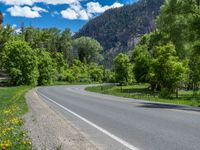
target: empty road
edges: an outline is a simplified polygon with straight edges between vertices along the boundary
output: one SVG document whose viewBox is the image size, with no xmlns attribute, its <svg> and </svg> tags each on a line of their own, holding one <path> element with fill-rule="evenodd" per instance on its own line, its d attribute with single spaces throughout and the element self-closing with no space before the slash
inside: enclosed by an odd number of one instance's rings
<svg viewBox="0 0 200 150">
<path fill-rule="evenodd" d="M 85 86 L 54 86 L 50 87 L 42 87 L 38 89 L 38 94 L 45 99 L 48 104 L 55 107 L 59 111 L 76 126 L 103 149 L 108 150 L 127 150 L 125 149 L 140 150 L 200 150 L 200 109 L 196 108 L 147 102 L 124 98 L 93 93 L 84 91 Z"/>
</svg>

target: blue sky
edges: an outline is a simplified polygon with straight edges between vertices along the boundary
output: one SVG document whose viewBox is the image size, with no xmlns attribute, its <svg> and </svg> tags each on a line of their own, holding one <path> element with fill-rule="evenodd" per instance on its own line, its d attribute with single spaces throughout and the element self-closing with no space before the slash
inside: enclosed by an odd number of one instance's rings
<svg viewBox="0 0 200 150">
<path fill-rule="evenodd" d="M 121 7 L 124 5 L 133 3 L 137 0 L 0 0 L 0 10 L 4 15 L 4 25 L 9 24 L 16 28 L 20 27 L 23 21 L 25 26 L 30 26 L 42 28 L 56 27 L 62 30 L 66 28 L 70 28 L 74 32 L 78 31 L 87 21 L 102 13 L 106 10 L 112 8 Z"/>
</svg>

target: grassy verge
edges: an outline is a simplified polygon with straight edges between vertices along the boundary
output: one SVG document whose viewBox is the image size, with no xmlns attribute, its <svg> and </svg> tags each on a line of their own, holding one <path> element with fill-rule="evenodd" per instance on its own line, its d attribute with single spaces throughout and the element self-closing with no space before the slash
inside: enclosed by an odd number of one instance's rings
<svg viewBox="0 0 200 150">
<path fill-rule="evenodd" d="M 159 97 L 159 93 L 153 93 L 147 89 L 148 85 L 149 84 L 142 84 L 138 85 L 124 86 L 121 90 L 121 87 L 117 86 L 104 86 L 88 87 L 86 90 L 99 93 L 106 94 L 123 97 L 132 98 L 141 100 L 145 100 L 158 102 L 162 102 L 167 103 L 184 105 L 195 106 L 200 107 L 200 92 L 199 90 L 195 96 L 194 96 L 192 91 L 183 91 L 183 90 L 179 92 L 179 98 L 176 98 L 175 94 L 173 95 L 169 98 L 161 98 Z"/>
<path fill-rule="evenodd" d="M 9 150 L 26 150 L 31 149 L 32 145 L 30 140 L 27 136 L 25 131 L 22 129 L 23 121 L 21 117 L 29 110 L 25 101 L 24 95 L 27 91 L 31 89 L 31 87 L 25 86 L 21 86 L 19 87 L 0 87 L 0 138 L 0 149 Z"/>
</svg>

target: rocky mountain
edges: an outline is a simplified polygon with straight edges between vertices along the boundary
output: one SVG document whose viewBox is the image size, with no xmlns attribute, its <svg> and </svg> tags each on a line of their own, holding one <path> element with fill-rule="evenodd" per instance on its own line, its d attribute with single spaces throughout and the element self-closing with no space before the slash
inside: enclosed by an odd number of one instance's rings
<svg viewBox="0 0 200 150">
<path fill-rule="evenodd" d="M 94 38 L 100 42 L 104 48 L 103 54 L 105 59 L 104 62 L 108 67 L 112 62 L 113 58 L 120 52 L 128 53 L 132 50 L 134 46 L 138 41 L 140 37 L 146 33 L 150 32 L 155 29 L 155 20 L 156 16 L 158 16 L 161 5 L 164 3 L 164 0 L 141 0 L 131 5 L 127 5 L 123 7 L 108 10 L 101 15 L 89 21 L 79 32 L 75 34 L 75 38 L 83 36 L 88 36 Z"/>
</svg>

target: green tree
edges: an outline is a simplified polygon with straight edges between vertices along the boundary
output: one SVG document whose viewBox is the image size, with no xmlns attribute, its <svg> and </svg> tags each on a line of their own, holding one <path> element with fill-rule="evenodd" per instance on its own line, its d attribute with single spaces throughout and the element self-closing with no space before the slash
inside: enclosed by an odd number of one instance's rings
<svg viewBox="0 0 200 150">
<path fill-rule="evenodd" d="M 175 46 L 176 51 L 178 56 L 183 59 L 184 58 L 188 58 L 191 52 L 191 47 L 190 43 L 195 40 L 195 36 L 193 32 L 194 28 L 191 28 L 191 20 L 195 20 L 192 18 L 196 17 L 199 18 L 199 14 L 197 15 L 197 10 L 199 13 L 199 8 L 197 6 L 197 1 L 195 0 L 166 0 L 163 6 L 161 7 L 160 14 L 157 20 L 158 29 L 162 32 L 167 33 L 169 43 L 171 40 Z"/>
<path fill-rule="evenodd" d="M 95 63 L 93 63 L 89 65 L 89 69 L 87 70 L 89 70 L 89 74 L 92 81 L 99 82 L 101 82 L 103 78 L 103 75 L 104 71 L 103 66 L 99 66 Z"/>
<path fill-rule="evenodd" d="M 84 63 L 87 63 L 88 64 L 92 62 L 97 62 L 101 60 L 102 59 L 102 55 L 100 53 L 103 49 L 99 42 L 94 39 L 93 39 L 89 37 L 81 37 L 79 38 L 74 40 L 74 47 L 77 51 L 79 60 Z"/>
<path fill-rule="evenodd" d="M 2 27 L 0 24 L 0 55 L 1 57 L 1 54 L 3 51 L 4 44 L 8 41 L 13 37 L 13 29 L 9 25 L 5 27 Z M 2 58 L 0 57 L 0 71 L 2 68 Z"/>
<path fill-rule="evenodd" d="M 135 49 L 133 55 L 134 69 L 133 67 L 136 81 L 140 83 L 143 82 L 148 82 L 148 73 L 150 65 L 150 59 L 151 59 L 148 49 L 147 45 L 137 45 Z"/>
<path fill-rule="evenodd" d="M 39 74 L 38 83 L 40 85 L 47 85 L 52 84 L 55 79 L 56 64 L 53 61 L 51 57 L 49 52 L 45 52 L 44 50 L 38 49 L 37 51 L 37 55 L 39 60 L 38 67 Z"/>
<path fill-rule="evenodd" d="M 73 77 L 76 82 L 88 82 L 89 80 L 89 76 L 88 69 L 87 65 L 83 63 L 79 60 L 74 60 L 72 66 L 70 67 L 71 71 L 71 73 Z"/>
<path fill-rule="evenodd" d="M 114 70 L 116 78 L 116 81 L 120 83 L 121 86 L 125 84 L 132 83 L 134 80 L 133 71 L 132 73 L 133 68 L 132 64 L 130 62 L 128 55 L 120 53 L 121 54 L 118 54 L 114 60 Z"/>
<path fill-rule="evenodd" d="M 66 63 L 71 64 L 73 59 L 72 45 L 71 32 L 69 29 L 65 29 L 61 34 L 61 36 L 59 40 L 59 51 L 60 51 L 64 54 L 64 58 L 66 62 Z"/>
<path fill-rule="evenodd" d="M 176 52 L 174 45 L 170 44 L 168 44 L 164 46 L 157 46 L 154 52 L 155 57 L 152 59 L 149 71 L 149 78 L 151 82 L 152 83 L 157 84 L 158 87 L 162 89 L 160 90 L 167 96 L 175 91 L 175 90 L 179 85 L 182 82 L 184 82 L 187 76 L 187 69 L 188 71 L 187 63 L 182 61 L 177 57 Z"/>
<path fill-rule="evenodd" d="M 59 80 L 63 80 L 65 77 L 65 72 L 67 68 L 67 65 L 64 59 L 63 53 L 57 52 L 54 53 L 53 61 L 55 65 L 56 71 L 56 79 Z"/>
<path fill-rule="evenodd" d="M 195 43 L 192 53 L 190 61 L 191 77 L 193 85 L 193 89 L 194 91 L 198 89 L 200 81 L 200 41 L 199 41 Z"/>
<path fill-rule="evenodd" d="M 7 72 L 11 78 L 11 83 L 14 85 L 37 85 L 38 74 L 38 70 L 37 68 L 38 64 L 38 60 L 37 59 L 36 54 L 26 42 L 14 39 L 7 42 L 5 44 L 2 55 L 3 65 Z"/>
</svg>

